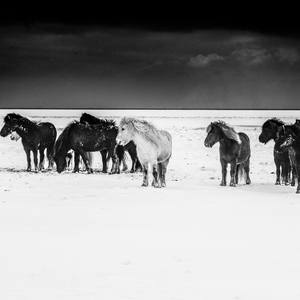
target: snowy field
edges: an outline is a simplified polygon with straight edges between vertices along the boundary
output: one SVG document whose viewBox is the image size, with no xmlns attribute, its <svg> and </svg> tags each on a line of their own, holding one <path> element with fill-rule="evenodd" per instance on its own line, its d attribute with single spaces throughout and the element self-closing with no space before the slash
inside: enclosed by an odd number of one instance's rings
<svg viewBox="0 0 300 300">
<path fill-rule="evenodd" d="M 142 174 L 123 173 L 118 175 L 101 174 L 100 154 L 94 154 L 94 174 L 65 172 L 61 174 L 55 172 L 27 173 L 25 155 L 20 141 L 14 142 L 8 138 L 0 138 L 0 299 L 41 300 L 49 299 L 88 300 L 96 299 L 113 300 L 125 299 L 148 300 L 228 300 L 295 300 L 300 300 L 300 195 L 295 194 L 296 188 L 288 186 L 275 186 L 275 169 L 272 152 L 273 142 L 263 146 L 258 141 L 261 126 L 268 117 L 277 116 L 289 123 L 300 117 L 300 111 L 89 111 L 100 117 L 112 117 L 117 120 L 124 115 L 143 117 L 159 127 L 167 130 L 173 135 L 173 154 L 167 173 L 167 189 L 141 188 Z M 249 135 L 251 142 L 251 186 L 240 184 L 236 188 L 219 186 L 221 171 L 217 144 L 212 149 L 204 148 L 205 128 L 210 122 L 219 119 L 223 120 Z M 53 122 L 59 132 L 72 120 L 79 117 L 82 111 L 32 111 L 19 111 L 35 120 Z M 1 119 L 10 111 L 0 110 Z"/>
</svg>

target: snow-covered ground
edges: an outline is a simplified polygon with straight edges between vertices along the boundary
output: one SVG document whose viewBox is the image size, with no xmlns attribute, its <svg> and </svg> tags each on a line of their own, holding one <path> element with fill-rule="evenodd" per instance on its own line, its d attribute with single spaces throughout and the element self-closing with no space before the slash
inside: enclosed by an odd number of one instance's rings
<svg viewBox="0 0 300 300">
<path fill-rule="evenodd" d="M 273 143 L 263 145 L 258 142 L 261 124 L 270 116 L 282 117 L 284 121 L 291 122 L 300 117 L 300 111 L 89 111 L 97 116 L 119 118 L 122 114 L 143 117 L 159 127 L 170 131 L 173 137 L 173 154 L 167 174 L 167 189 L 141 188 L 142 175 L 125 173 L 118 175 L 109 175 L 98 172 L 101 168 L 100 155 L 95 153 L 94 174 L 65 172 L 59 175 L 55 172 L 27 173 L 25 155 L 20 142 L 15 142 L 7 138 L 0 138 L 0 299 L 85 299 L 102 299 L 201 300 L 300 299 L 300 196 L 295 194 L 295 187 L 275 186 L 274 166 L 272 153 Z M 241 184 L 235 188 L 219 186 L 221 172 L 217 145 L 210 149 L 204 147 L 205 129 L 209 121 L 223 119 L 249 135 L 252 149 L 251 166 L 252 186 Z M 36 120 L 47 120 L 54 123 L 60 130 L 72 120 L 79 117 L 82 111 L 33 111 L 19 111 Z M 1 110 L 0 115 L 1 119 L 8 111 Z"/>
</svg>

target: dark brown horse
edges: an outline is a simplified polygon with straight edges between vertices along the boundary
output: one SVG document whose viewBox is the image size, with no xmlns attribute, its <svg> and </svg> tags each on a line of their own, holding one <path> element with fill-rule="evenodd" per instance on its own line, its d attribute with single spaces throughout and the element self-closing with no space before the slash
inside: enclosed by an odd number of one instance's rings
<svg viewBox="0 0 300 300">
<path fill-rule="evenodd" d="M 140 169 L 142 168 L 137 156 L 137 154 L 136 145 L 132 142 L 134 141 L 130 141 L 127 145 L 123 146 L 119 145 L 117 146 L 116 151 L 120 163 L 123 162 L 123 171 L 127 171 L 127 165 L 125 160 L 124 151 L 128 152 L 132 161 L 131 173 L 135 172 Z M 85 123 L 93 125 L 93 124 L 97 124 L 101 125 L 106 128 L 115 126 L 115 128 L 117 128 L 114 121 L 113 120 L 101 119 L 87 113 L 83 113 L 80 119 L 80 123 L 86 124 Z M 106 165 L 107 159 L 111 158 L 107 155 L 107 150 L 102 150 L 101 153 L 103 166 L 103 170 L 107 169 Z"/>
<path fill-rule="evenodd" d="M 287 125 L 283 127 L 285 128 L 280 130 L 280 134 L 277 141 L 276 146 L 279 149 L 285 152 L 293 153 L 293 161 L 291 162 L 294 167 L 296 171 L 296 175 L 298 183 L 296 193 L 299 194 L 300 192 L 300 122 L 296 122 L 292 125 Z"/>
<path fill-rule="evenodd" d="M 294 151 L 295 155 L 295 164 L 298 183 L 296 193 L 300 193 L 300 124 L 296 122 L 295 124 L 288 126 L 289 127 L 285 126 L 286 127 L 284 131 L 280 137 L 280 141 L 279 146 L 281 150 L 291 149 Z"/>
<path fill-rule="evenodd" d="M 219 150 L 220 154 L 220 159 L 222 170 L 222 177 L 221 186 L 226 186 L 227 165 L 230 164 L 231 165 L 230 174 L 231 178 L 230 182 L 230 186 L 235 186 L 238 182 L 239 176 L 244 170 L 246 177 L 246 184 L 250 184 L 251 182 L 249 175 L 250 170 L 249 166 L 251 153 L 250 148 L 250 141 L 248 136 L 244 132 L 237 133 L 233 128 L 228 126 L 225 122 L 221 121 L 217 121 L 211 123 L 207 128 L 207 136 L 204 143 L 205 147 L 212 147 L 215 143 L 219 142 L 220 144 Z"/>
<path fill-rule="evenodd" d="M 278 132 L 280 127 L 284 126 L 285 124 L 284 122 L 276 118 L 268 119 L 263 125 L 261 134 L 259 136 L 259 141 L 265 144 L 269 142 L 270 140 L 274 140 L 275 143 L 273 152 L 274 160 L 276 168 L 276 180 L 275 184 L 278 185 L 281 183 L 281 177 L 285 185 L 288 185 L 290 176 L 291 169 L 291 165 L 288 151 L 279 151 L 276 148 L 276 141 L 278 137 Z"/>
<path fill-rule="evenodd" d="M 100 125 L 96 125 L 82 124 L 78 122 L 73 122 L 64 129 L 58 138 L 55 144 L 55 150 L 54 159 L 59 173 L 66 169 L 67 160 L 66 159 L 68 152 L 72 149 L 75 154 L 75 161 L 74 172 L 79 172 L 79 158 L 81 156 L 89 174 L 93 172 L 87 156 L 87 152 L 101 151 L 105 149 L 107 150 L 112 158 L 113 162 L 111 173 L 117 173 L 117 167 L 118 163 L 116 154 L 115 154 L 117 130 L 114 127 L 110 128 L 104 128 Z"/>
<path fill-rule="evenodd" d="M 43 122 L 37 123 L 30 120 L 18 114 L 10 113 L 5 116 L 4 121 L 5 124 L 1 130 L 0 134 L 2 137 L 6 137 L 13 132 L 15 132 L 21 137 L 24 150 L 26 154 L 27 160 L 27 171 L 31 171 L 31 163 L 30 152 L 33 152 L 35 171 L 42 170 L 44 167 L 44 154 L 45 148 L 49 164 L 49 170 L 53 165 L 53 156 L 54 146 L 57 134 L 55 126 L 51 123 L 47 122 Z M 39 164 L 38 163 L 38 151 L 40 155 Z"/>
</svg>

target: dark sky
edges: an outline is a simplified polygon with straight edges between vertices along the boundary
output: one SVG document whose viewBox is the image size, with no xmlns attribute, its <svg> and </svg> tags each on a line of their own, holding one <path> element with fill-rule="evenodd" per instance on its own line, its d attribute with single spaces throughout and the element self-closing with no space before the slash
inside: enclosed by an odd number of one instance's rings
<svg viewBox="0 0 300 300">
<path fill-rule="evenodd" d="M 6 14 L 1 20 L 0 37 L 0 108 L 209 108 L 234 109 L 246 108 L 287 109 L 300 108 L 300 42 L 296 20 L 292 14 L 288 21 L 278 25 L 275 21 L 276 13 L 269 20 L 258 14 L 255 22 L 250 22 L 251 10 L 246 15 L 240 14 L 235 18 L 218 17 L 202 12 L 203 18 L 189 18 L 185 15 L 178 19 L 176 14 L 168 18 L 140 15 L 134 18 L 106 15 L 102 12 L 97 15 L 79 18 L 77 12 L 66 16 L 60 15 L 52 16 L 40 14 L 23 16 Z"/>
</svg>

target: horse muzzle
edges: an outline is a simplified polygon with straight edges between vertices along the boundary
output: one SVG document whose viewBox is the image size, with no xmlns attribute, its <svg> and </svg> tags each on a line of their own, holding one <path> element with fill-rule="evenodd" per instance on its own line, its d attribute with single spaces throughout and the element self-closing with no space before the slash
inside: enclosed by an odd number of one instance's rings
<svg viewBox="0 0 300 300">
<path fill-rule="evenodd" d="M 205 147 L 212 148 L 213 145 L 211 143 L 205 142 L 204 143 Z"/>
</svg>

